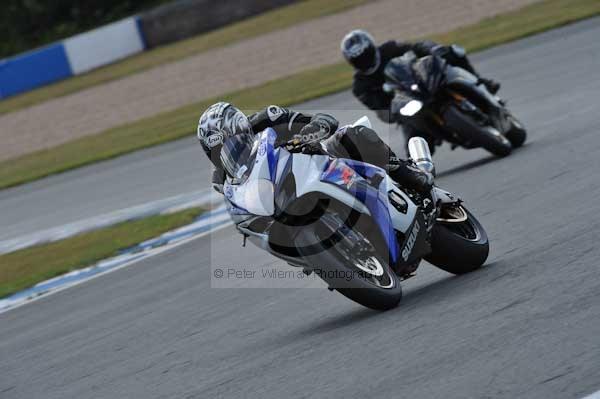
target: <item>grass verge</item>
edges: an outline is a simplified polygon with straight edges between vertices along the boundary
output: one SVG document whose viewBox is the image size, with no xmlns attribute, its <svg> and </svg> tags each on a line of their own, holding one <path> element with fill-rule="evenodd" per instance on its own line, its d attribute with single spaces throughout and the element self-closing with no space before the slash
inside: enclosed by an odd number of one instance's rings
<svg viewBox="0 0 600 399">
<path fill-rule="evenodd" d="M 190 223 L 204 211 L 200 207 L 186 210 L 166 215 L 159 215 L 122 223 L 109 227 L 81 234 L 55 242 L 32 247 L 6 254 L 0 256 L 0 298 L 32 286 L 40 282 L 68 272 L 88 266 L 98 261 L 117 254 L 121 250 L 157 236 L 165 232 Z"/>
<path fill-rule="evenodd" d="M 159 47 L 104 67 L 28 92 L 0 101 L 0 114 L 7 113 L 51 99 L 62 96 L 163 64 L 179 60 L 189 56 L 227 45 L 242 40 L 285 28 L 308 20 L 343 11 L 367 2 L 367 0 L 307 0 L 273 10 L 244 20 L 213 31 L 171 44 Z"/>
<path fill-rule="evenodd" d="M 199 114 L 210 104 L 218 100 L 225 99 L 247 110 L 255 110 L 269 104 L 290 105 L 345 89 L 351 85 L 352 70 L 346 65 L 339 63 L 304 72 L 215 98 L 209 99 L 130 124 L 116 127 L 95 135 L 83 138 L 46 150 L 37 152 L 0 163 L 0 189 L 13 186 L 95 162 L 112 158 L 130 152 L 180 138 L 194 133 Z M 600 0 L 545 0 L 519 10 L 487 19 L 479 23 L 437 36 L 432 38 L 443 43 L 460 43 L 470 51 L 479 50 L 554 28 L 579 20 L 600 14 Z"/>
</svg>

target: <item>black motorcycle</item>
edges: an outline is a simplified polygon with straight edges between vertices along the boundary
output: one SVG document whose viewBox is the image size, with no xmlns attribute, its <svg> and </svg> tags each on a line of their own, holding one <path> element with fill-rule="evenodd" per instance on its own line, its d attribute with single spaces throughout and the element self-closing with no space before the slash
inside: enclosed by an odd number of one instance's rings
<svg viewBox="0 0 600 399">
<path fill-rule="evenodd" d="M 461 68 L 450 65 L 441 57 L 434 55 L 418 58 L 411 52 L 390 61 L 384 71 L 386 79 L 383 89 L 394 95 L 391 107 L 391 114 L 401 123 L 411 127 L 432 144 L 440 144 L 444 141 L 451 143 L 453 149 L 459 146 L 470 149 L 480 147 L 498 156 L 508 156 L 513 149 L 522 145 L 526 139 L 526 131 L 518 119 L 514 117 L 506 107 L 504 101 L 489 92 L 476 76 Z"/>
</svg>

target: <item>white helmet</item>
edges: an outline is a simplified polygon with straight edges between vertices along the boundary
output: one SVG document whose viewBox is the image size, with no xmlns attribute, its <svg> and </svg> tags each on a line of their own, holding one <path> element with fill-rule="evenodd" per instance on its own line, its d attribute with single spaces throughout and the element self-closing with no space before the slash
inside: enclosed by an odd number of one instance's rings
<svg viewBox="0 0 600 399">
<path fill-rule="evenodd" d="M 251 134 L 252 130 L 251 125 L 246 115 L 236 107 L 226 102 L 219 102 L 210 106 L 202 115 L 199 120 L 197 131 L 197 136 L 201 143 L 204 150 L 207 155 L 215 165 L 220 165 L 220 151 L 225 139 L 240 134 Z"/>
</svg>

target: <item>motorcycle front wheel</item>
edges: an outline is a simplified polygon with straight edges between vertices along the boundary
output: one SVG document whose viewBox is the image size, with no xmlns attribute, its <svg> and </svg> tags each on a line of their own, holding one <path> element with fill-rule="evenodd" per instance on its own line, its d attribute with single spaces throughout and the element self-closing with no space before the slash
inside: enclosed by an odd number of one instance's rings
<svg viewBox="0 0 600 399">
<path fill-rule="evenodd" d="M 462 112 L 453 106 L 447 108 L 444 114 L 444 119 L 450 127 L 471 142 L 476 144 L 491 153 L 497 156 L 502 157 L 508 156 L 511 152 L 513 147 L 510 141 L 505 137 L 495 128 L 489 125 L 483 126 L 475 121 L 472 117 Z"/>
<path fill-rule="evenodd" d="M 505 136 L 510 141 L 513 148 L 517 148 L 523 145 L 527 138 L 527 134 L 526 130 L 522 124 L 517 118 L 510 114 L 509 118 L 511 123 L 511 129 L 507 132 Z"/>
<path fill-rule="evenodd" d="M 333 214 L 326 214 L 314 225 L 300 230 L 294 240 L 299 252 L 303 255 L 305 261 L 313 266 L 313 271 L 329 285 L 330 289 L 334 289 L 348 298 L 368 308 L 383 311 L 395 308 L 402 299 L 402 290 L 399 278 L 390 267 L 386 256 L 382 256 L 368 238 L 364 234 L 345 225 L 343 221 Z"/>
</svg>

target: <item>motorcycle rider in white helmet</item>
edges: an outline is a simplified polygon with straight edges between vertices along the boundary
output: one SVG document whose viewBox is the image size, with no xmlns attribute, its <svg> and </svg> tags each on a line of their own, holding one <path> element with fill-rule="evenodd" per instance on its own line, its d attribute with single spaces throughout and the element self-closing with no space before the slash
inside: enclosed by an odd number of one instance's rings
<svg viewBox="0 0 600 399">
<path fill-rule="evenodd" d="M 227 138 L 237 135 L 248 135 L 247 143 L 252 143 L 254 135 L 269 127 L 274 129 L 279 136 L 275 146 L 293 142 L 305 153 L 326 153 L 334 157 L 348 158 L 373 164 L 386 169 L 392 178 L 407 188 L 428 195 L 433 183 L 433 176 L 415 167 L 412 162 L 398 159 L 391 149 L 378 136 L 372 129 L 362 126 L 345 128 L 338 131 L 338 121 L 330 115 L 321 113 L 313 115 L 293 111 L 272 104 L 260 111 L 248 116 L 231 104 L 224 102 L 219 102 L 210 106 L 200 117 L 197 130 L 197 136 L 205 153 L 211 161 L 214 167 L 212 182 L 214 189 L 221 193 L 223 192 L 223 184 L 226 177 L 221 158 L 221 148 L 227 142 Z"/>
</svg>

